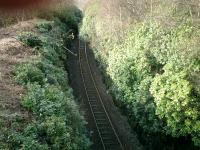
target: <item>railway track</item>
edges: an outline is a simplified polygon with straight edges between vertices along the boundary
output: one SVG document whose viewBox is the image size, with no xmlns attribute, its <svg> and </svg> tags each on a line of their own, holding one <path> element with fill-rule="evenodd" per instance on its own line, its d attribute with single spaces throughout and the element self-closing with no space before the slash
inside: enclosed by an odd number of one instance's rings
<svg viewBox="0 0 200 150">
<path fill-rule="evenodd" d="M 86 43 L 79 40 L 79 60 L 81 75 L 83 82 L 85 91 L 87 98 L 91 111 L 99 136 L 101 140 L 102 144 L 104 150 L 124 150 L 123 146 L 115 129 L 112 123 L 107 111 L 105 107 L 101 96 L 95 82 L 91 69 L 88 59 L 87 50 L 87 44 Z"/>
</svg>

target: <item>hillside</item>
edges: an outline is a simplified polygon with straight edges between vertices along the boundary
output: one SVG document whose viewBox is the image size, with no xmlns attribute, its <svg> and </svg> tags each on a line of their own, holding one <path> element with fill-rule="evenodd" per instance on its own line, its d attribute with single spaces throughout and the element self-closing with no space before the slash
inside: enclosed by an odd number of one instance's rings
<svg viewBox="0 0 200 150">
<path fill-rule="evenodd" d="M 200 44 L 200 0 L 77 0 L 53 0 L 47 4 L 47 0 L 27 1 L 16 1 L 8 0 L 5 5 L 0 2 L 0 150 L 100 150 L 133 150 L 198 150 L 200 146 Z"/>
<path fill-rule="evenodd" d="M 129 122 L 132 127 L 133 131 L 136 131 L 141 142 L 148 149 L 197 149 L 200 145 L 200 122 L 199 118 L 200 114 L 199 105 L 200 90 L 199 79 L 200 66 L 199 33 L 199 1 L 195 0 L 184 1 L 180 0 L 169 0 L 165 1 L 159 0 L 135 0 L 123 1 L 119 0 L 115 1 L 110 0 L 106 1 L 95 0 L 88 3 L 86 7 L 80 33 L 82 37 L 90 42 L 99 65 L 104 75 L 108 90 L 115 98 L 115 104 L 120 107 L 122 112 L 129 118 Z"/>
<path fill-rule="evenodd" d="M 30 60 L 35 58 L 35 55 L 33 53 L 33 49 L 30 48 L 26 46 L 15 38 L 17 34 L 18 34 L 23 31 L 29 31 L 33 30 L 34 23 L 35 25 L 37 21 L 38 20 L 31 20 L 33 21 L 22 22 L 13 26 L 5 28 L 0 29 L 1 34 L 0 37 L 0 63 L 0 87 L 1 85 L 0 92 L 0 97 L 1 103 L 0 101 L 1 118 L 7 120 L 7 124 L 10 124 L 14 118 L 18 116 L 18 117 L 23 118 L 28 121 L 30 117 L 31 117 L 28 112 L 20 106 L 20 100 L 22 95 L 25 91 L 25 89 L 20 85 L 15 84 L 15 83 L 12 78 L 15 67 L 17 65 L 28 62 Z"/>
<path fill-rule="evenodd" d="M 70 30 L 77 30 L 77 26 L 80 19 L 80 11 L 74 7 L 66 7 L 63 9 L 41 12 L 39 18 L 43 15 L 42 19 L 37 19 L 25 21 L 17 23 L 13 22 L 12 25 L 0 29 L 0 86 L 0 128 L 0 149 L 11 150 L 19 149 L 30 150 L 65 149 L 69 150 L 82 149 L 89 149 L 90 143 L 85 126 L 86 123 L 83 117 L 80 113 L 74 97 L 73 92 L 68 82 L 68 74 L 65 69 L 65 65 L 67 58 L 66 47 L 69 47 L 72 39 Z M 49 13 L 48 17 L 45 13 Z"/>
</svg>

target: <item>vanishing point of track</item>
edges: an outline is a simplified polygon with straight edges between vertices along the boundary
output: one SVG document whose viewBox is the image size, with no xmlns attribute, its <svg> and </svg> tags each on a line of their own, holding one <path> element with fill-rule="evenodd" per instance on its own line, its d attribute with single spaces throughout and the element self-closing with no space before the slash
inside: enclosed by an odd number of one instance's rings
<svg viewBox="0 0 200 150">
<path fill-rule="evenodd" d="M 87 45 L 86 43 L 79 40 L 79 61 L 81 74 L 84 86 L 85 91 L 90 108 L 99 136 L 101 140 L 102 144 L 104 150 L 124 150 L 123 146 L 115 129 L 112 123 L 104 104 L 101 96 L 95 82 L 94 78 L 88 58 Z"/>
</svg>

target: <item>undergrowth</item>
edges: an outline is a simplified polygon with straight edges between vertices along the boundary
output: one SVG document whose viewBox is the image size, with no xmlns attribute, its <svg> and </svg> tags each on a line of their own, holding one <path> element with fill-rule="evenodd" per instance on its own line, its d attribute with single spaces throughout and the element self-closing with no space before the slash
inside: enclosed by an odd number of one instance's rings
<svg viewBox="0 0 200 150">
<path fill-rule="evenodd" d="M 90 2 L 86 9 L 81 28 L 81 36 L 90 42 L 96 57 L 105 76 L 105 80 L 109 91 L 114 97 L 116 102 L 121 108 L 122 112 L 126 114 L 134 131 L 137 131 L 138 136 L 147 149 L 199 149 L 200 145 L 200 118 L 199 107 L 200 87 L 199 83 L 200 61 L 199 57 L 200 53 L 199 44 L 199 25 L 197 22 L 199 19 L 199 10 L 197 6 L 198 1 L 190 1 L 190 3 L 183 2 L 179 0 L 175 2 L 173 0 L 161 1 L 144 1 L 134 0 L 127 2 L 118 0 L 113 3 L 109 0 L 107 7 L 104 6 L 105 2 L 97 0 Z M 121 8 L 120 16 L 114 9 Z M 127 12 L 132 14 L 126 17 Z M 107 14 L 105 15 L 105 9 L 107 9 Z M 118 7 L 112 5 L 119 4 Z"/>
<path fill-rule="evenodd" d="M 33 48 L 36 48 L 37 59 L 20 65 L 16 67 L 15 76 L 14 78 L 17 83 L 23 85 L 27 90 L 21 101 L 21 106 L 30 112 L 32 117 L 28 123 L 24 123 L 24 121 L 17 119 L 13 121 L 10 128 L 3 126 L 2 127 L 4 134 L 0 136 L 0 148 L 5 149 L 16 150 L 20 149 L 27 150 L 50 150 L 48 149 L 57 150 L 85 150 L 89 149 L 90 144 L 89 140 L 86 136 L 85 121 L 79 112 L 72 93 L 72 89 L 69 87 L 67 74 L 64 64 L 67 58 L 67 56 L 63 47 L 70 42 L 68 31 L 69 29 L 74 27 L 77 22 L 71 19 L 78 16 L 71 16 L 73 9 L 69 11 L 65 11 L 65 14 L 60 14 L 53 18 L 53 21 L 39 23 L 36 27 L 38 33 L 28 32 L 24 32 L 19 35 L 18 39 L 25 44 Z M 70 25 L 69 22 L 73 22 L 75 23 Z"/>
</svg>

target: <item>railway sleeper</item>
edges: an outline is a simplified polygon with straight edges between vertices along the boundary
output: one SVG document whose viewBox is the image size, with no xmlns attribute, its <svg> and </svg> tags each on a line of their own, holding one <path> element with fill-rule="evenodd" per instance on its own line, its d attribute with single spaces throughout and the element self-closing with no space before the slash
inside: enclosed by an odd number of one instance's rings
<svg viewBox="0 0 200 150">
<path fill-rule="evenodd" d="M 103 117 L 99 117 L 101 118 L 96 118 L 97 121 L 105 121 L 107 120 Z"/>
<path fill-rule="evenodd" d="M 110 144 L 112 145 L 105 145 L 107 150 L 121 150 L 120 146 L 117 144 L 118 145 L 114 144 Z"/>
<path fill-rule="evenodd" d="M 103 121 L 97 121 L 97 125 L 100 126 L 109 126 L 109 123 L 106 121 L 107 122 Z"/>
<path fill-rule="evenodd" d="M 84 77 L 90 77 L 88 72 L 89 70 L 87 68 L 83 67 L 83 62 L 82 65 L 82 73 Z"/>
<path fill-rule="evenodd" d="M 87 88 L 92 86 L 91 79 L 89 78 L 85 78 L 84 76 L 84 80 Z"/>
<path fill-rule="evenodd" d="M 98 101 L 95 99 L 93 99 L 89 98 L 89 102 L 92 104 L 98 104 L 99 105 Z"/>
<path fill-rule="evenodd" d="M 94 111 L 94 114 L 95 118 L 106 118 L 106 115 L 103 113 L 99 111 Z"/>
<path fill-rule="evenodd" d="M 102 110 L 101 106 L 97 105 L 91 105 L 93 111 L 98 111 Z"/>
<path fill-rule="evenodd" d="M 102 136 L 102 139 L 105 141 L 117 141 L 116 137 L 113 135 L 109 135 L 111 136 Z"/>
<path fill-rule="evenodd" d="M 100 130 L 101 134 L 106 134 L 104 135 L 109 134 L 113 134 L 112 130 L 110 129 L 108 130 Z"/>
<path fill-rule="evenodd" d="M 97 96 L 93 94 L 92 95 L 88 95 L 90 99 L 92 99 L 96 100 L 97 98 Z"/>
<path fill-rule="evenodd" d="M 119 142 L 115 139 L 108 140 L 104 140 L 102 139 L 105 146 L 108 148 L 108 147 L 119 146 L 118 143 Z"/>
<path fill-rule="evenodd" d="M 90 104 L 93 109 L 94 107 L 97 108 L 97 107 L 101 108 L 101 105 L 99 103 L 95 102 L 93 102 L 89 101 Z"/>
<path fill-rule="evenodd" d="M 100 105 L 97 103 L 91 103 L 92 108 L 97 109 L 102 109 L 101 105 Z"/>
<path fill-rule="evenodd" d="M 95 102 L 91 102 L 91 104 L 90 102 L 91 106 L 97 108 L 97 107 L 101 108 L 101 105 L 99 103 Z"/>
<path fill-rule="evenodd" d="M 96 117 L 105 117 L 105 113 L 102 111 L 94 111 L 95 118 Z"/>
<path fill-rule="evenodd" d="M 96 95 L 96 93 L 91 93 L 93 94 L 89 93 L 88 94 L 89 99 L 96 100 L 98 99 Z"/>
<path fill-rule="evenodd" d="M 88 95 L 91 94 L 95 94 L 96 96 L 96 91 L 94 90 L 90 90 L 92 91 L 87 90 Z"/>
<path fill-rule="evenodd" d="M 99 117 L 100 116 L 96 117 L 95 118 L 98 123 L 101 122 L 107 122 L 107 118 L 103 116 L 102 118 L 101 116 Z"/>
<path fill-rule="evenodd" d="M 93 85 L 89 79 L 87 83 L 86 81 L 86 87 L 87 91 L 96 91 L 95 87 Z"/>
<path fill-rule="evenodd" d="M 93 91 L 95 89 L 93 85 L 91 82 L 91 79 L 89 78 L 87 78 L 84 80 L 86 85 L 86 89 L 90 88 L 88 87 L 92 88 Z M 95 91 L 96 91 L 97 90 L 95 90 Z"/>
<path fill-rule="evenodd" d="M 117 148 L 115 150 L 121 149 L 120 148 L 120 146 L 117 140 L 104 141 L 103 139 L 104 144 L 106 148 L 106 149 Z"/>
<path fill-rule="evenodd" d="M 110 134 L 113 134 L 113 130 L 108 126 L 98 126 L 99 129 L 101 133 L 110 132 L 112 133 Z"/>
<path fill-rule="evenodd" d="M 116 145 L 115 141 L 104 141 L 104 145 L 108 146 L 115 145 Z"/>
<path fill-rule="evenodd" d="M 99 106 L 100 104 L 96 101 L 90 101 L 88 102 L 92 105 L 96 105 Z"/>
</svg>

